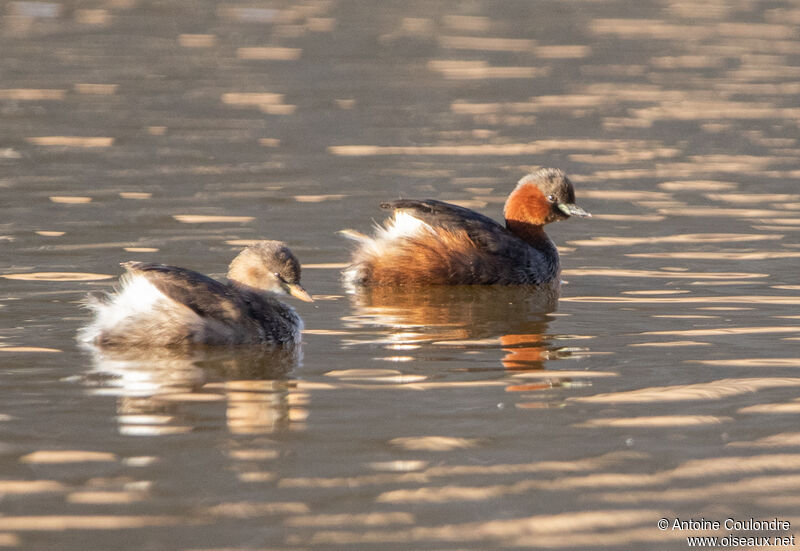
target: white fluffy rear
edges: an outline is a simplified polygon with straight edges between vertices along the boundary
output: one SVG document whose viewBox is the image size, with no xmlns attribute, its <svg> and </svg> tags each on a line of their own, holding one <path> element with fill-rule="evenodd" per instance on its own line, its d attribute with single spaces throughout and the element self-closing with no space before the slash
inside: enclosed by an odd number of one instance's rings
<svg viewBox="0 0 800 551">
<path fill-rule="evenodd" d="M 413 237 L 417 236 L 426 231 L 433 232 L 433 228 L 429 225 L 406 211 L 399 210 L 394 212 L 394 217 L 387 220 L 383 226 L 377 226 L 375 236 L 363 242 L 362 247 L 358 253 L 368 255 L 380 255 L 383 248 L 392 242 L 400 239 Z"/>
<path fill-rule="evenodd" d="M 121 288 L 114 294 L 108 296 L 106 300 L 89 300 L 86 304 L 95 314 L 95 319 L 88 325 L 80 331 L 78 338 L 84 342 L 95 342 L 104 332 L 118 330 L 132 322 L 153 317 L 157 310 L 163 309 L 173 302 L 163 294 L 143 276 L 126 274 L 121 281 Z"/>
<path fill-rule="evenodd" d="M 382 226 L 377 224 L 374 238 L 346 229 L 342 234 L 359 242 L 360 246 L 354 254 L 354 262 L 352 266 L 343 272 L 344 284 L 351 289 L 358 283 L 360 276 L 359 264 L 374 257 L 382 255 L 384 249 L 396 240 L 418 236 L 424 232 L 434 232 L 433 227 L 406 211 L 396 210 L 393 217 L 389 219 Z"/>
<path fill-rule="evenodd" d="M 423 221 L 404 210 L 398 210 L 394 212 L 394 217 L 388 221 L 385 227 L 380 228 L 375 239 L 384 239 L 391 240 L 418 235 L 423 231 L 433 231 L 432 227 Z"/>
</svg>

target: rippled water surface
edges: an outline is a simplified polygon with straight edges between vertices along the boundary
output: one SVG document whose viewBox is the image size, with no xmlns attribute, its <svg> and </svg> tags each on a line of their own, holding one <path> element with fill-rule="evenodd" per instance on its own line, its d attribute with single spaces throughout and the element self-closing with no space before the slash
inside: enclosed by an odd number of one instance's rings
<svg viewBox="0 0 800 551">
<path fill-rule="evenodd" d="M 0 187 L 2 197 L 0 289 L 0 547 L 46 550 L 119 549 L 435 549 L 560 548 L 684 549 L 687 536 L 791 536 L 800 524 L 800 280 L 800 150 L 800 5 L 795 1 L 469 1 L 381 2 L 321 0 L 255 2 L 115 0 L 9 1 L 0 4 Z M 468 206 L 497 218 L 514 183 L 534 166 L 560 166 L 576 183 L 578 202 L 595 216 L 547 226 L 563 257 L 561 299 L 517 289 L 441 289 L 347 295 L 338 280 L 351 246 L 335 232 L 347 227 L 366 233 L 382 216 L 379 201 L 399 197 L 432 197 Z M 307 323 L 302 355 L 206 349 L 189 355 L 154 350 L 109 354 L 79 348 L 73 336 L 89 316 L 78 304 L 87 291 L 110 290 L 125 260 L 166 261 L 220 277 L 240 246 L 260 237 L 285 240 L 304 264 L 303 280 L 317 301 L 294 304 Z M 661 519 L 786 519 L 790 530 L 658 529 Z"/>
</svg>

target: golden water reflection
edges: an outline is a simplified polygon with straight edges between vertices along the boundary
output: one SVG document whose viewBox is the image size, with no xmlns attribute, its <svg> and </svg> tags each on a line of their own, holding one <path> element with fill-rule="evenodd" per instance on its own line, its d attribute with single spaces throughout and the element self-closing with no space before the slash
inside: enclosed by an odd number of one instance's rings
<svg viewBox="0 0 800 551">
<path fill-rule="evenodd" d="M 92 348 L 93 371 L 85 377 L 91 393 L 117 396 L 117 421 L 122 435 L 154 436 L 190 432 L 199 428 L 192 413 L 194 404 L 201 404 L 206 414 L 211 412 L 223 422 L 231 434 L 266 434 L 283 430 L 295 430 L 302 427 L 307 415 L 307 396 L 297 391 L 295 383 L 288 378 L 290 372 L 299 364 L 301 357 L 300 349 L 270 350 L 253 347 L 234 349 L 208 347 L 192 349 L 165 349 L 145 351 L 107 350 Z"/>
<path fill-rule="evenodd" d="M 398 365 L 396 370 L 351 370 L 327 374 L 352 385 L 357 379 L 363 385 L 370 381 L 418 390 L 505 385 L 508 392 L 534 392 L 564 385 L 577 378 L 591 378 L 596 375 L 592 371 L 569 370 L 563 374 L 560 370 L 544 370 L 546 361 L 585 353 L 584 349 L 553 346 L 555 337 L 548 335 L 548 326 L 557 305 L 559 290 L 557 286 L 541 288 L 521 287 L 442 287 L 421 288 L 369 288 L 351 296 L 353 314 L 345 319 L 346 325 L 373 333 L 350 341 L 348 345 L 381 344 L 390 354 L 382 358 Z M 410 374 L 399 371 L 399 365 L 431 354 L 435 349 L 447 349 L 450 354 L 463 355 L 473 367 L 456 368 L 456 372 L 497 373 L 499 368 L 504 375 L 505 382 L 494 380 L 466 380 L 427 381 L 428 374 Z M 529 380 L 509 377 L 511 371 L 523 373 L 542 373 Z M 486 356 L 497 350 L 503 352 L 498 364 L 485 360 Z M 521 404 L 517 407 L 531 407 L 536 404 Z"/>
</svg>

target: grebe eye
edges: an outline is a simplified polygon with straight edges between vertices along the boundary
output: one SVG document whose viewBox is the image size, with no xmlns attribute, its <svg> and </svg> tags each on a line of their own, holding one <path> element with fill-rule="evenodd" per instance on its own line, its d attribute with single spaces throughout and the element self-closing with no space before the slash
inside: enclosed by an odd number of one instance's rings
<svg viewBox="0 0 800 551">
<path fill-rule="evenodd" d="M 553 195 L 549 195 L 548 197 L 547 195 L 547 200 L 552 203 L 554 203 L 556 201 L 556 197 Z"/>
</svg>

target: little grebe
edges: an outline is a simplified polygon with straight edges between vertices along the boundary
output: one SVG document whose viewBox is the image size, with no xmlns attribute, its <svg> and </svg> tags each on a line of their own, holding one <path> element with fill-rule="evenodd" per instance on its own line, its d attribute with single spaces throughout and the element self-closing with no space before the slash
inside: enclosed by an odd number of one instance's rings
<svg viewBox="0 0 800 551">
<path fill-rule="evenodd" d="M 230 264 L 227 284 L 188 269 L 160 264 L 140 262 L 126 262 L 121 264 L 128 272 L 121 277 L 121 286 L 114 294 L 90 295 L 84 304 L 96 313 L 94 320 L 80 332 L 79 340 L 99 346 L 164 346 L 188 344 L 259 344 L 289 346 L 299 343 L 303 326 L 302 321 L 292 308 L 277 299 L 270 293 L 288 294 L 305 301 L 313 300 L 299 283 L 301 270 L 299 262 L 285 244 L 277 241 L 261 241 L 240 252 Z"/>
<path fill-rule="evenodd" d="M 504 211 L 505 227 L 484 215 L 463 207 L 435 200 L 396 200 L 380 204 L 383 209 L 393 210 L 394 217 L 378 228 L 375 237 L 370 237 L 348 229 L 341 233 L 361 243 L 354 252 L 351 265 L 343 274 L 349 286 L 466 284 L 536 285 L 558 282 L 560 268 L 557 248 L 544 231 L 545 224 L 573 216 L 592 216 L 574 204 L 575 196 L 572 184 L 560 169 L 542 168 L 522 178 L 506 201 Z"/>
</svg>

